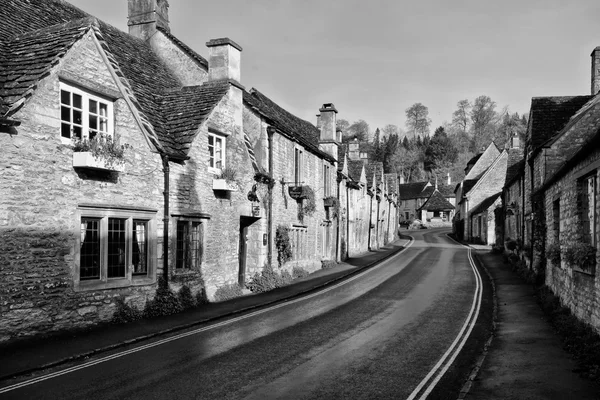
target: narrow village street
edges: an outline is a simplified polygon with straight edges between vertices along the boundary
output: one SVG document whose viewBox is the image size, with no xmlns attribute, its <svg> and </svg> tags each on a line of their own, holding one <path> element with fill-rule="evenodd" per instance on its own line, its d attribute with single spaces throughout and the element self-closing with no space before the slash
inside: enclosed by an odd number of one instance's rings
<svg viewBox="0 0 600 400">
<path fill-rule="evenodd" d="M 448 230 L 413 230 L 414 242 L 403 251 L 372 268 L 314 294 L 264 308 L 260 311 L 193 329 L 170 340 L 162 337 L 159 344 L 141 351 L 121 350 L 106 361 L 97 363 L 92 359 L 89 366 L 5 393 L 3 398 L 28 399 L 186 398 L 224 399 L 255 398 L 409 398 L 417 394 L 421 396 L 463 341 L 461 334 L 472 328 L 467 322 L 475 318 L 474 306 L 479 306 L 481 283 L 469 260 L 469 250 L 446 237 Z M 456 398 L 473 361 L 459 357 L 452 366 L 442 391 L 431 397 Z M 431 379 L 424 380 L 431 370 Z"/>
</svg>

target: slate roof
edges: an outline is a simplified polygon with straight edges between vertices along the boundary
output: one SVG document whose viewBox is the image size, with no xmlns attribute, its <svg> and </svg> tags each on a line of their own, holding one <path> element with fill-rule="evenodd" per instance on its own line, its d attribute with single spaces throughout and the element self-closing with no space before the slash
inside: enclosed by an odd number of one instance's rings
<svg viewBox="0 0 600 400">
<path fill-rule="evenodd" d="M 77 40 L 92 29 L 123 86 L 128 100 L 135 106 L 137 114 L 149 139 L 160 149 L 164 149 L 168 155 L 180 157 L 185 155 L 191 139 L 189 130 L 196 130 L 225 93 L 222 84 L 205 84 L 197 87 L 183 88 L 181 84 L 147 43 L 94 18 L 70 4 L 60 0 L 6 0 L 0 9 L 0 47 L 4 56 L 0 65 L 0 118 L 8 118 L 21 107 L 34 90 L 39 80 L 46 76 L 52 68 Z M 206 61 L 187 47 L 186 52 L 201 64 Z M 175 37 L 169 34 L 169 39 L 176 41 Z M 179 96 L 187 101 L 176 100 Z"/>
<path fill-rule="evenodd" d="M 350 178 L 354 180 L 355 182 L 359 182 L 361 177 L 361 173 L 363 168 L 364 162 L 361 160 L 348 160 L 348 171 Z"/>
<path fill-rule="evenodd" d="M 344 159 L 345 154 L 346 156 L 348 146 L 346 145 L 348 144 L 340 144 L 338 147 L 337 157 L 338 161 L 338 171 L 342 171 L 344 167 L 343 163 Z"/>
<path fill-rule="evenodd" d="M 445 211 L 454 210 L 455 208 L 439 191 L 434 189 L 433 193 L 431 195 L 428 199 L 418 210 L 419 211 L 423 210 L 430 211 Z"/>
<path fill-rule="evenodd" d="M 399 196 L 400 200 L 404 200 L 428 197 L 431 193 L 427 194 L 428 195 L 423 194 L 424 189 L 427 182 L 413 182 L 409 183 L 399 184 Z"/>
<path fill-rule="evenodd" d="M 462 195 L 465 196 L 477 183 L 479 179 L 467 179 L 469 180 L 464 180 L 463 184 L 463 188 Z"/>
<path fill-rule="evenodd" d="M 531 147 L 533 151 L 538 150 L 542 145 L 546 141 L 562 130 L 569 121 L 593 96 L 587 95 L 586 96 L 536 97 L 532 98 L 530 113 L 530 120 L 528 128 L 526 145 Z"/>
<path fill-rule="evenodd" d="M 481 213 L 491 207 L 500 196 L 501 194 L 502 193 L 498 193 L 494 195 L 487 198 L 470 211 L 471 216 L 472 215 Z"/>
<path fill-rule="evenodd" d="M 199 125 L 204 121 L 229 89 L 229 82 L 225 81 L 217 81 L 215 82 L 208 82 L 198 86 L 185 87 L 167 92 L 162 99 L 160 105 L 165 117 L 164 124 L 164 130 L 169 133 L 163 136 L 163 145 L 175 154 L 185 155 L 191 146 Z"/>
<path fill-rule="evenodd" d="M 320 130 L 315 126 L 309 122 L 297 117 L 281 107 L 253 87 L 249 92 L 244 91 L 243 100 L 250 107 L 254 109 L 265 118 L 269 121 L 270 124 L 280 132 L 289 138 L 303 145 L 306 149 L 319 156 L 330 161 L 335 161 L 331 155 L 320 150 L 318 146 L 320 135 Z"/>
</svg>

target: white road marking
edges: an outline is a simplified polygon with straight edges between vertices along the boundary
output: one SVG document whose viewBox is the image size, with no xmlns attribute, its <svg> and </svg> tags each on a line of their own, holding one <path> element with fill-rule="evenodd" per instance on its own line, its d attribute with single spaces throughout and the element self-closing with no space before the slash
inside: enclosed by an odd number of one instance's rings
<svg viewBox="0 0 600 400">
<path fill-rule="evenodd" d="M 482 295 L 482 279 L 473 261 L 471 248 L 460 244 L 468 249 L 468 257 L 470 265 L 474 273 L 476 280 L 476 287 L 470 312 L 456 338 L 444 354 L 434 366 L 423 380 L 419 384 L 406 400 L 413 400 L 417 398 L 421 392 L 420 400 L 425 400 L 452 364 L 464 346 L 471 333 L 476 322 L 480 311 Z M 423 388 L 429 383 L 426 389 L 422 392 Z M 435 377 L 431 382 L 430 380 L 435 375 Z"/>
<path fill-rule="evenodd" d="M 275 305 L 217 323 L 205 327 L 182 333 L 148 344 L 137 347 L 94 360 L 75 366 L 27 380 L 16 384 L 0 388 L 0 394 L 8 392 L 67 374 L 109 361 L 116 359 L 141 351 L 183 338 L 220 327 L 258 315 L 272 311 L 282 307 L 294 304 L 323 294 L 349 283 L 380 267 L 385 262 L 382 262 L 375 266 L 359 273 L 332 286 L 327 287 L 309 295 L 304 296 Z M 412 246 L 414 242 L 414 238 L 410 237 L 411 239 L 404 249 L 394 255 L 399 255 Z"/>
</svg>

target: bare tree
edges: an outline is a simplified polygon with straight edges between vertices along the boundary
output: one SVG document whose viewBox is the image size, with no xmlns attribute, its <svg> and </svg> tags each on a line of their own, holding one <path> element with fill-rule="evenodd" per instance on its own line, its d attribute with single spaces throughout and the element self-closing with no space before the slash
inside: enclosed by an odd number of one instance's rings
<svg viewBox="0 0 600 400">
<path fill-rule="evenodd" d="M 427 107 L 420 103 L 415 103 L 405 111 L 407 119 L 406 124 L 408 130 L 413 136 L 420 135 L 424 136 L 429 134 L 429 128 L 431 120 L 428 116 L 429 112 Z"/>
<path fill-rule="evenodd" d="M 452 123 L 459 128 L 461 132 L 466 133 L 468 128 L 469 118 L 471 106 L 470 102 L 466 99 L 460 100 L 457 104 L 457 110 L 453 114 Z"/>
</svg>

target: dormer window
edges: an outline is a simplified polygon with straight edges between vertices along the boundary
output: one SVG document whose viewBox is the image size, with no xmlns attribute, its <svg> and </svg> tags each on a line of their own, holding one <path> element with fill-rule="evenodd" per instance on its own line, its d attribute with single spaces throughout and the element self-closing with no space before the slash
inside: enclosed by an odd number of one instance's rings
<svg viewBox="0 0 600 400">
<path fill-rule="evenodd" d="M 61 82 L 60 87 L 61 127 L 61 140 L 65 143 L 69 143 L 73 140 L 93 139 L 98 133 L 107 136 L 112 136 L 113 132 L 113 102 L 104 98 L 99 97 L 71 85 Z"/>
</svg>

